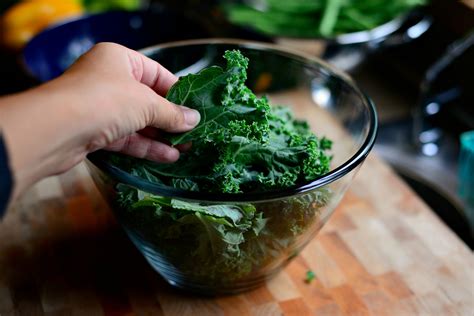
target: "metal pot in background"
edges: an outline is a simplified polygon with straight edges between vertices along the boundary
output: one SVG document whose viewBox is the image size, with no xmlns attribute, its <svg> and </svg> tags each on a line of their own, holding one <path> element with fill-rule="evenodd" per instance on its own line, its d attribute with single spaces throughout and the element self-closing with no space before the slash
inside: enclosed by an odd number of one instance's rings
<svg viewBox="0 0 474 316">
<path fill-rule="evenodd" d="M 297 19 L 303 16 L 306 21 L 323 22 L 324 17 L 318 17 L 315 12 L 319 9 L 309 8 L 307 13 L 290 13 L 296 8 L 277 8 L 272 14 L 269 6 L 274 2 L 267 0 L 214 0 L 214 10 L 220 13 L 216 16 L 225 20 L 232 25 L 238 25 L 258 33 L 267 35 L 278 44 L 300 50 L 325 60 L 344 71 L 351 71 L 363 62 L 371 53 L 411 42 L 422 36 L 431 26 L 433 20 L 426 7 L 416 7 L 385 23 L 371 29 L 332 36 L 317 36 L 317 32 L 312 31 L 313 27 L 307 27 L 297 23 Z M 247 16 L 248 23 L 243 21 L 233 23 L 229 7 L 234 5 L 246 7 L 260 14 L 263 24 L 252 24 L 252 19 Z M 272 21 L 278 21 L 276 13 L 281 15 L 280 20 L 284 17 L 290 17 L 294 14 L 296 21 L 295 27 L 303 31 L 299 34 L 296 30 L 288 32 L 284 30 L 284 22 L 274 29 L 270 28 L 265 30 L 263 26 Z M 279 34 L 289 34 L 294 32 L 296 36 L 278 35 Z M 255 21 L 259 20 L 257 14 Z M 268 17 L 263 19 L 264 15 Z"/>
<path fill-rule="evenodd" d="M 364 61 L 371 53 L 396 46 L 408 43 L 422 36 L 432 26 L 432 17 L 423 9 L 418 9 L 388 22 L 380 26 L 370 30 L 339 35 L 333 38 L 322 38 L 310 39 L 281 37 L 275 38 L 275 41 L 281 45 L 288 46 L 301 50 L 325 60 L 342 70 L 350 72 Z"/>
</svg>

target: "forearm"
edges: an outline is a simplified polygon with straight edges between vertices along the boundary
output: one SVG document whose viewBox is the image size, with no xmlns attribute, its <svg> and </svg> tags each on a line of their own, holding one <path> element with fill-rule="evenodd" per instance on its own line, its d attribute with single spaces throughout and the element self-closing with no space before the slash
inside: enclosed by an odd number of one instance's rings
<svg viewBox="0 0 474 316">
<path fill-rule="evenodd" d="M 47 176 L 66 170 L 72 162 L 81 160 L 86 153 L 86 149 L 80 143 L 80 137 L 71 130 L 80 129 L 78 116 L 82 114 L 73 111 L 73 103 L 78 102 L 77 97 L 69 91 L 62 91 L 53 87 L 56 83 L 52 83 L 20 94 L 5 97 L 0 99 L 0 127 L 2 131 L 10 158 L 10 164 L 15 181 L 14 196 L 16 196 L 26 188 L 40 179 Z"/>
</svg>

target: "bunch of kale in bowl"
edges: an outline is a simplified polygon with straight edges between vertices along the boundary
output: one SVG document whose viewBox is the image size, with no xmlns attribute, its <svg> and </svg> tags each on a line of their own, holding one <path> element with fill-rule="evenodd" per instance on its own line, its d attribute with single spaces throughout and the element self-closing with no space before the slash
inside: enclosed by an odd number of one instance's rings
<svg viewBox="0 0 474 316">
<path fill-rule="evenodd" d="M 172 164 L 160 164 L 112 153 L 100 152 L 91 154 L 89 167 L 96 182 L 109 200 L 120 222 L 132 240 L 150 263 L 168 282 L 176 286 L 202 293 L 233 293 L 255 287 L 276 273 L 308 243 L 327 219 L 347 188 L 348 178 L 339 179 L 348 174 L 354 174 L 352 167 L 335 173 L 328 179 L 323 178 L 331 173 L 332 143 L 329 139 L 315 135 L 306 121 L 295 119 L 290 107 L 271 105 L 265 96 L 257 96 L 245 85 L 249 60 L 236 47 L 258 60 L 267 53 L 258 49 L 228 44 L 217 45 L 195 44 L 199 48 L 217 48 L 218 54 L 210 54 L 217 60 L 223 55 L 227 63 L 226 67 L 212 66 L 182 77 L 168 92 L 167 100 L 196 109 L 201 113 L 201 121 L 197 127 L 183 134 L 162 134 L 163 138 L 173 145 L 192 143 L 191 149 L 183 153 L 178 161 Z M 185 54 L 185 49 L 178 45 L 169 49 L 169 55 Z M 354 157 L 354 169 L 361 163 L 370 148 L 364 148 L 362 157 Z M 275 50 L 275 58 L 286 60 L 292 58 Z M 252 65 L 250 69 L 259 69 L 265 64 Z M 284 89 L 296 89 L 288 86 Z"/>
</svg>

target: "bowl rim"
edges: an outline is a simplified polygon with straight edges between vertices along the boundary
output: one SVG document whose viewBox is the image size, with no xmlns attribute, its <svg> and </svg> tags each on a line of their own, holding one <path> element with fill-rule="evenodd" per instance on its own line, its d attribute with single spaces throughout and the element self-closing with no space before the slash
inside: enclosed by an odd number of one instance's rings
<svg viewBox="0 0 474 316">
<path fill-rule="evenodd" d="M 282 199 L 302 194 L 327 185 L 341 178 L 362 164 L 374 145 L 377 136 L 378 122 L 375 106 L 371 99 L 359 89 L 350 76 L 314 56 L 289 48 L 273 44 L 238 39 L 218 38 L 186 40 L 155 45 L 139 51 L 146 55 L 163 49 L 188 45 L 234 45 L 250 49 L 271 50 L 295 59 L 323 68 L 331 75 L 340 78 L 359 94 L 368 110 L 369 120 L 369 129 L 367 135 L 359 149 L 348 159 L 326 174 L 311 181 L 289 188 L 247 193 L 217 193 L 188 191 L 174 188 L 154 183 L 133 175 L 107 162 L 103 157 L 108 154 L 103 150 L 96 151 L 87 156 L 88 161 L 119 182 L 130 185 L 146 192 L 158 195 L 202 202 L 256 202 Z"/>
</svg>

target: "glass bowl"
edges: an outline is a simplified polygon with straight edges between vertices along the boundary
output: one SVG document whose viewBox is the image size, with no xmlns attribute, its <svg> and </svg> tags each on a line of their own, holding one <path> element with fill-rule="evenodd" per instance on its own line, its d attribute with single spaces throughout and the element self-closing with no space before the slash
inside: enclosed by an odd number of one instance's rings
<svg viewBox="0 0 474 316">
<path fill-rule="evenodd" d="M 326 136 L 333 141 L 331 171 L 313 181 L 283 190 L 231 194 L 185 191 L 150 182 L 122 170 L 110 162 L 108 152 L 98 151 L 88 156 L 88 166 L 92 176 L 128 235 L 154 269 L 171 284 L 180 288 L 204 294 L 236 293 L 256 287 L 279 272 L 316 234 L 329 218 L 374 144 L 377 128 L 376 112 L 373 104 L 357 87 L 349 77 L 316 58 L 273 45 L 235 40 L 213 39 L 185 41 L 159 45 L 143 50 L 144 54 L 159 62 L 178 75 L 194 72 L 211 65 L 222 65 L 225 50 L 238 49 L 249 58 L 248 85 L 255 93 L 267 95 L 271 104 L 285 105 L 291 107 L 297 118 L 306 119 L 317 136 Z M 230 206 L 242 215 L 253 218 L 250 224 L 243 233 L 222 232 L 222 223 L 197 212 L 180 218 L 171 206 L 159 208 L 150 207 L 135 211 L 117 204 L 118 188 L 137 188 L 141 194 L 151 195 L 172 205 L 180 204 L 192 209 L 218 209 Z"/>
</svg>

